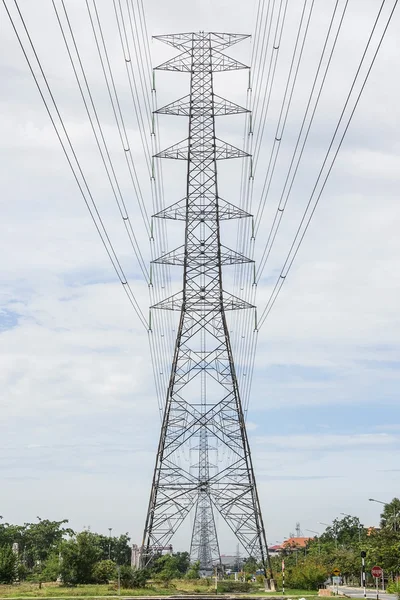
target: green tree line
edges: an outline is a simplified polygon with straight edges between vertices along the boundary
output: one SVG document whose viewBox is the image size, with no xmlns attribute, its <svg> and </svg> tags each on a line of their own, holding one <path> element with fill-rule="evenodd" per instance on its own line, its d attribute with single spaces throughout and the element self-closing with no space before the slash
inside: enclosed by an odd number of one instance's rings
<svg viewBox="0 0 400 600">
<path fill-rule="evenodd" d="M 111 537 L 89 531 L 75 532 L 68 526 L 68 520 L 52 521 L 38 517 L 38 522 L 19 525 L 0 522 L 0 583 L 7 583 L 28 579 L 39 582 L 60 580 L 66 583 L 81 583 L 102 582 L 107 579 L 104 573 L 113 574 L 117 566 L 129 567 L 131 555 L 128 534 Z"/>
<path fill-rule="evenodd" d="M 334 521 L 322 534 L 311 539 L 304 548 L 286 546 L 279 557 L 273 557 L 272 562 L 278 583 L 282 583 L 282 558 L 285 563 L 285 578 L 287 587 L 303 589 L 315 589 L 322 584 L 331 576 L 334 569 L 338 569 L 345 583 L 360 585 L 362 564 L 361 557 L 362 550 L 367 554 L 365 559 L 367 580 L 371 585 L 374 581 L 370 572 L 373 566 L 378 565 L 383 569 L 385 577 L 391 588 L 396 587 L 395 583 L 400 574 L 400 502 L 399 498 L 394 498 L 390 503 L 386 504 L 382 513 L 379 528 L 366 528 L 360 522 L 359 518 L 348 515 Z"/>
<path fill-rule="evenodd" d="M 127 533 L 119 536 L 107 536 L 87 530 L 76 532 L 69 527 L 67 520 L 53 521 L 38 518 L 38 522 L 19 525 L 0 522 L 0 583 L 10 583 L 26 580 L 38 583 L 56 581 L 66 585 L 97 583 L 108 583 L 119 578 L 121 586 L 127 588 L 144 587 L 147 580 L 151 577 L 161 582 L 165 582 L 182 577 L 199 578 L 199 563 L 190 564 L 188 552 L 179 552 L 172 555 L 155 556 L 149 570 L 136 570 L 131 568 L 131 554 L 130 539 Z"/>
<path fill-rule="evenodd" d="M 163 582 L 182 577 L 194 579 L 199 578 L 199 563 L 190 564 L 189 554 L 185 552 L 156 556 L 147 571 L 136 571 L 131 568 L 131 548 L 128 534 L 110 537 L 87 530 L 76 532 L 69 527 L 67 520 L 53 521 L 38 518 L 37 522 L 14 525 L 0 521 L 0 584 L 26 580 L 40 582 L 55 581 L 69 585 L 92 583 L 107 583 L 119 577 L 122 587 L 143 587 L 149 578 Z M 367 575 L 374 564 L 382 567 L 388 582 L 395 582 L 400 573 L 400 500 L 395 498 L 384 507 L 381 517 L 380 528 L 365 528 L 357 517 L 347 516 L 336 520 L 320 535 L 310 540 L 305 548 L 285 546 L 280 556 L 272 558 L 273 573 L 280 587 L 282 583 L 282 558 L 285 563 L 285 583 L 287 588 L 316 589 L 330 577 L 334 569 L 338 569 L 346 583 L 360 583 L 361 563 L 361 551 L 366 552 L 366 565 Z M 244 563 L 244 576 L 250 579 L 260 565 L 250 556 Z"/>
</svg>

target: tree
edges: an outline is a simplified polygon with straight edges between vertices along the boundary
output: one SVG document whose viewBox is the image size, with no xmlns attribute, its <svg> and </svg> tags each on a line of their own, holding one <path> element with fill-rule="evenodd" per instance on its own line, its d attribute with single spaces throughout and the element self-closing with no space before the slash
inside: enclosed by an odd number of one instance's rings
<svg viewBox="0 0 400 600">
<path fill-rule="evenodd" d="M 149 572 L 145 569 L 139 569 L 137 570 L 133 570 L 132 577 L 132 587 L 135 588 L 144 588 L 146 585 L 147 581 L 149 578 Z"/>
<path fill-rule="evenodd" d="M 25 561 L 28 567 L 37 564 L 37 561 L 44 562 L 53 551 L 58 551 L 62 540 L 67 535 L 74 535 L 73 529 L 63 526 L 68 523 L 67 519 L 59 521 L 52 521 L 45 519 L 43 520 L 38 517 L 38 523 L 25 523 L 22 538 L 22 546 L 19 550 L 25 554 Z"/>
<path fill-rule="evenodd" d="M 96 535 L 88 531 L 83 531 L 71 539 L 62 543 L 61 548 L 61 559 L 60 572 L 63 583 L 71 584 L 80 584 L 91 583 L 94 579 L 94 566 L 101 558 L 102 552 Z"/>
<path fill-rule="evenodd" d="M 182 574 L 178 567 L 180 561 L 178 557 L 168 554 L 161 556 L 156 560 L 154 567 L 155 574 L 155 578 L 168 584 L 172 579 L 181 578 Z"/>
<path fill-rule="evenodd" d="M 174 578 L 180 578 L 184 576 L 190 565 L 190 557 L 188 552 L 178 552 L 173 554 L 168 554 L 157 557 L 154 561 L 152 567 L 152 571 L 157 578 L 166 581 L 168 581 Z"/>
<path fill-rule="evenodd" d="M 197 562 L 192 563 L 186 573 L 186 578 L 189 579 L 199 579 L 200 577 L 200 561 L 195 561 Z"/>
<path fill-rule="evenodd" d="M 286 582 L 288 587 L 294 589 L 317 590 L 325 581 L 329 573 L 329 571 L 326 566 L 310 559 L 305 559 L 298 562 L 298 565 L 290 568 L 287 573 L 287 577 Z"/>
<path fill-rule="evenodd" d="M 110 580 L 114 579 L 117 575 L 117 571 L 116 564 L 112 560 L 103 560 L 96 563 L 93 568 L 93 578 L 96 583 L 109 583 Z"/>
<path fill-rule="evenodd" d="M 24 523 L 24 525 L 16 525 L 5 523 L 0 525 L 0 545 L 7 545 L 11 547 L 13 543 L 17 543 L 20 560 L 28 570 L 37 569 L 38 562 L 42 564 L 52 552 L 58 551 L 62 540 L 65 536 L 75 534 L 70 528 L 64 527 L 69 521 L 65 519 L 60 521 L 43 520 L 38 517 L 38 523 Z"/>
<path fill-rule="evenodd" d="M 247 574 L 255 574 L 255 573 L 258 568 L 258 563 L 256 559 L 252 556 L 250 556 L 244 560 L 243 569 L 243 571 Z"/>
<path fill-rule="evenodd" d="M 376 564 L 382 567 L 386 574 L 391 574 L 392 580 L 400 571 L 400 532 L 396 531 L 389 527 L 386 527 L 381 530 L 372 530 L 369 537 L 367 549 L 367 562 L 370 564 Z"/>
<path fill-rule="evenodd" d="M 366 532 L 364 528 L 361 524 L 359 518 L 347 515 L 341 519 L 335 519 L 332 524 L 332 526 L 327 527 L 324 533 L 320 537 L 320 539 L 323 543 L 330 542 L 332 547 L 339 548 L 339 547 L 346 548 L 358 548 L 362 540 L 365 539 Z"/>
<path fill-rule="evenodd" d="M 350 578 L 357 578 L 359 579 L 361 567 L 361 563 L 360 556 L 359 552 L 352 549 L 344 548 L 340 548 L 337 552 L 335 556 L 335 565 L 331 565 L 337 567 L 340 571 L 342 576 L 346 581 Z"/>
<path fill-rule="evenodd" d="M 93 533 L 97 538 L 100 547 L 102 552 L 102 559 L 106 560 L 110 558 L 118 565 L 130 565 L 131 557 L 130 538 L 127 533 L 123 534 L 118 537 L 111 537 L 100 534 Z"/>
<path fill-rule="evenodd" d="M 120 568 L 120 576 L 121 586 L 126 589 L 133 588 L 144 588 L 150 575 L 148 571 L 144 569 L 140 569 L 136 570 L 129 566 L 125 565 Z"/>
<path fill-rule="evenodd" d="M 56 581 L 60 576 L 61 561 L 60 560 L 60 552 L 55 550 L 54 550 L 48 557 L 43 566 L 42 573 L 43 581 Z"/>
<path fill-rule="evenodd" d="M 381 517 L 380 526 L 383 528 L 389 528 L 395 531 L 400 531 L 400 499 L 395 497 L 391 502 L 386 504 L 380 516 Z"/>
<path fill-rule="evenodd" d="M 174 559 L 176 567 L 181 575 L 183 576 L 187 571 L 190 565 L 190 556 L 188 552 L 178 552 L 171 555 Z"/>
<path fill-rule="evenodd" d="M 15 580 L 16 572 L 17 557 L 12 550 L 11 546 L 0 546 L 0 583 L 11 583 Z"/>
</svg>

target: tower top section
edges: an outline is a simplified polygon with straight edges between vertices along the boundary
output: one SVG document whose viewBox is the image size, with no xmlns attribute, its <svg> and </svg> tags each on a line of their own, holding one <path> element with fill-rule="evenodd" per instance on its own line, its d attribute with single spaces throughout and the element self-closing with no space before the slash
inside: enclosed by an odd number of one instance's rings
<svg viewBox="0 0 400 600">
<path fill-rule="evenodd" d="M 209 72 L 228 71 L 242 69 L 248 69 L 248 66 L 232 58 L 221 52 L 221 49 L 231 46 L 249 37 L 248 35 L 242 34 L 219 33 L 213 32 L 200 32 L 173 34 L 158 36 L 153 38 L 168 44 L 182 51 L 180 54 L 155 67 L 156 70 L 188 72 Z M 200 56 L 207 54 L 207 58 Z"/>
<path fill-rule="evenodd" d="M 221 50 L 240 42 L 252 36 L 245 34 L 222 33 L 216 32 L 208 32 L 201 31 L 197 32 L 194 32 L 171 34 L 157 36 L 153 36 L 153 39 L 163 42 L 176 48 L 183 51 L 191 49 L 194 41 L 199 41 L 206 38 L 210 40 L 213 48 L 217 50 Z"/>
</svg>

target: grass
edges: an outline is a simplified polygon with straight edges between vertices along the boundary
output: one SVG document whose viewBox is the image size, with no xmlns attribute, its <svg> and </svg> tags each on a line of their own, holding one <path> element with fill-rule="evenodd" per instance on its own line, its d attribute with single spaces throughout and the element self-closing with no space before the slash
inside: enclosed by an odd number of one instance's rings
<svg viewBox="0 0 400 600">
<path fill-rule="evenodd" d="M 118 597 L 116 584 L 106 585 L 79 585 L 75 587 L 65 587 L 56 583 L 44 583 L 40 590 L 38 584 L 25 582 L 18 585 L 0 585 L 0 598 L 60 598 L 64 600 L 75 599 L 79 597 L 93 598 Z M 158 584 L 150 585 L 144 589 L 121 589 L 120 598 L 140 596 L 164 596 L 192 594 L 215 594 L 213 581 L 208 585 L 204 580 L 196 581 L 175 580 L 170 587 L 165 587 Z M 317 596 L 315 592 L 302 590 L 286 590 L 284 597 L 281 592 L 266 592 L 260 589 L 244 595 L 236 594 L 245 599 L 253 596 L 280 597 L 291 599 L 304 597 L 308 600 L 316 600 Z"/>
<path fill-rule="evenodd" d="M 66 600 L 67 598 L 88 597 L 94 598 L 111 597 L 117 597 L 118 593 L 117 589 L 115 585 L 78 585 L 74 587 L 70 587 L 54 584 L 44 583 L 40 589 L 38 584 L 26 583 L 22 583 L 19 585 L 0 585 L 0 598 L 62 598 Z M 121 589 L 121 597 L 128 596 L 150 596 L 171 595 L 174 590 L 172 589 L 149 586 L 144 589 Z"/>
<path fill-rule="evenodd" d="M 309 597 L 314 596 L 312 597 L 317 597 L 317 593 L 311 590 L 291 589 L 285 589 L 285 594 L 288 598 L 295 597 Z M 269 592 L 261 592 L 261 590 L 260 589 L 261 594 L 267 596 L 282 596 L 282 591 Z"/>
</svg>

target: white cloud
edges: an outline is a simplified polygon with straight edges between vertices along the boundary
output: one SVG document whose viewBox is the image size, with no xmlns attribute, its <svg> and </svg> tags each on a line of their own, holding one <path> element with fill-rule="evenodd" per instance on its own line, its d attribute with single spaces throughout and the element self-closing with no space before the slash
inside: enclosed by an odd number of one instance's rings
<svg viewBox="0 0 400 600">
<path fill-rule="evenodd" d="M 373 433 L 369 434 L 347 435 L 334 435 L 330 434 L 312 435 L 301 435 L 257 437 L 253 438 L 253 443 L 267 448 L 272 447 L 276 449 L 288 451 L 299 450 L 306 450 L 312 452 L 322 450 L 328 450 L 336 452 L 345 450 L 350 447 L 363 447 L 361 446 L 375 447 L 386 446 L 400 443 L 400 437 L 386 433 Z"/>
<path fill-rule="evenodd" d="M 27 521 L 39 514 L 53 518 L 70 517 L 74 527 L 89 525 L 106 532 L 108 526 L 131 531 L 134 541 L 140 541 L 159 432 L 159 419 L 147 340 L 118 283 L 76 187 L 3 10 L 2 63 L 0 67 L 5 86 L 0 108 L 0 143 L 3 154 L 0 202 L 1 307 L 7 310 L 7 327 L 0 334 L 0 360 L 2 511 L 10 521 Z M 359 514 L 365 523 L 377 522 L 377 511 L 365 501 L 377 486 L 387 499 L 397 492 L 399 357 L 400 253 L 398 187 L 399 169 L 399 82 L 396 78 L 398 12 L 388 34 L 302 248 L 273 311 L 260 334 L 248 427 L 270 540 L 287 535 L 297 520 L 315 530 L 315 521 L 333 518 L 341 511 Z M 26 0 L 20 3 L 94 195 L 146 316 L 149 292 L 140 275 L 102 167 L 50 5 L 38 8 Z M 375 2 L 353 1 L 327 87 L 267 271 L 269 278 L 278 272 L 302 214 L 342 104 L 375 8 Z M 79 1 L 68 5 L 106 135 L 145 259 L 150 260 L 148 241 L 131 188 L 85 12 Z M 207 2 L 189 7 L 178 0 L 170 3 L 146 2 L 150 34 L 189 29 L 252 30 L 251 13 L 247 3 Z M 303 69 L 256 250 L 258 259 L 275 209 L 307 99 L 329 15 L 326 3 L 316 7 Z M 150 189 L 110 2 L 98 2 L 104 21 L 114 72 L 148 211 L 152 213 Z M 274 89 L 283 92 L 300 6 L 291 6 Z M 187 78 L 158 72 L 156 80 L 159 106 L 187 93 Z M 184 165 L 164 164 L 166 205 L 184 196 Z M 246 103 L 247 73 L 219 78 L 217 92 L 239 103 Z M 228 201 L 238 202 L 241 170 L 236 162 L 233 170 L 221 165 L 220 192 Z M 185 137 L 186 120 L 160 119 L 163 147 Z M 242 119 L 217 120 L 221 137 L 242 146 Z M 255 186 L 255 199 L 260 191 L 270 148 L 267 142 L 261 152 Z M 265 140 L 270 139 L 280 107 L 280 96 L 272 96 Z M 174 53 L 165 46 L 153 43 L 155 65 Z M 272 286 L 270 278 L 257 290 L 260 313 Z M 232 54 L 248 62 L 251 44 L 233 47 Z M 182 227 L 169 227 L 170 250 L 182 236 Z M 230 223 L 223 232 L 235 248 L 236 228 Z M 335 421 L 321 435 L 312 429 Z M 358 406 L 364 420 L 358 424 L 353 407 Z M 183 533 L 177 543 L 188 547 Z"/>
</svg>

